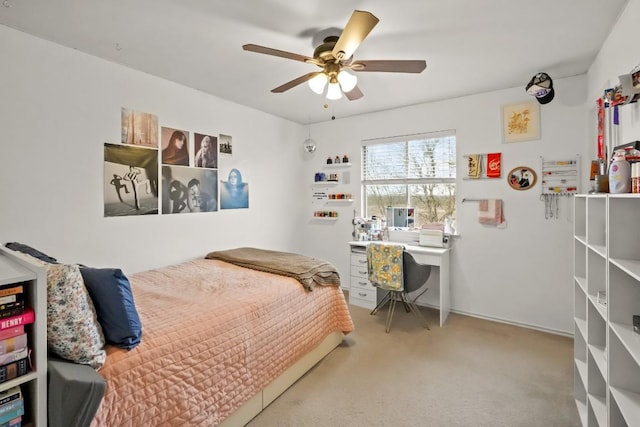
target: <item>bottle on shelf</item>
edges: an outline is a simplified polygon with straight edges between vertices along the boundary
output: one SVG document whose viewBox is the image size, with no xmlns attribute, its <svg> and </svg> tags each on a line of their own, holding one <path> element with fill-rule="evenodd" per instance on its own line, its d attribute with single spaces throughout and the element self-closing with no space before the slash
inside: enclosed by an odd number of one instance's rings
<svg viewBox="0 0 640 427">
<path fill-rule="evenodd" d="M 341 160 L 339 156 L 336 156 L 334 162 L 336 164 L 340 164 L 341 162 Z"/>
<path fill-rule="evenodd" d="M 630 192 L 631 172 L 630 163 L 626 160 L 625 151 L 623 150 L 616 150 L 613 157 L 613 160 L 609 168 L 609 192 L 613 194 L 626 193 Z"/>
<path fill-rule="evenodd" d="M 342 159 L 342 163 L 349 163 L 349 159 L 347 155 L 345 154 Z"/>
<path fill-rule="evenodd" d="M 333 162 L 330 156 L 329 156 L 326 161 L 326 164 L 332 164 Z"/>
</svg>

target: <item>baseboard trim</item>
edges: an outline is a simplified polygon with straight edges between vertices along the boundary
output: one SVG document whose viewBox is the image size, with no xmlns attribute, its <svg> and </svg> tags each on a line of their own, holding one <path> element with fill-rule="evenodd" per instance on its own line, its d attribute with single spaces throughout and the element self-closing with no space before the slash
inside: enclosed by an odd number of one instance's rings
<svg viewBox="0 0 640 427">
<path fill-rule="evenodd" d="M 501 318 L 455 309 L 450 309 L 450 312 L 471 317 L 517 326 L 540 331 L 571 338 L 574 338 L 574 333 L 541 326 L 529 324 Z M 436 305 L 420 303 L 420 306 L 432 308 L 438 310 L 438 306 Z"/>
</svg>

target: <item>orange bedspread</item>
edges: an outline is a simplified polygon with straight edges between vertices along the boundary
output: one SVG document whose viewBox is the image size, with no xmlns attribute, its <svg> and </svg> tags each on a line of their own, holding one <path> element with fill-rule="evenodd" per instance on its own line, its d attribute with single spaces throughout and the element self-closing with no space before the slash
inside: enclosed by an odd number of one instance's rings
<svg viewBox="0 0 640 427">
<path fill-rule="evenodd" d="M 142 344 L 129 351 L 109 346 L 107 360 L 100 372 L 107 380 L 107 391 L 92 426 L 213 426 L 218 424 L 334 331 L 350 332 L 353 326 L 345 299 L 339 286 L 321 286 L 308 293 L 295 279 L 235 266 L 221 261 L 199 259 L 176 265 L 135 274 L 130 277 L 135 300 L 143 327 Z"/>
</svg>

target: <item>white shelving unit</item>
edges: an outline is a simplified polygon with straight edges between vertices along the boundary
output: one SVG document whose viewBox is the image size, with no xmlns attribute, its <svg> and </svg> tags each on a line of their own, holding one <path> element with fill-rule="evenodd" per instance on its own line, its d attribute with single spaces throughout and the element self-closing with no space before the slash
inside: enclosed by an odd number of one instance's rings
<svg viewBox="0 0 640 427">
<path fill-rule="evenodd" d="M 352 198 L 338 199 L 329 199 L 330 193 L 342 193 L 335 188 L 343 184 L 348 184 L 350 181 L 349 171 L 345 170 L 353 165 L 350 163 L 334 163 L 332 164 L 326 164 L 322 165 L 322 170 L 326 171 L 333 170 L 343 170 L 343 172 L 329 172 L 337 175 L 338 180 L 315 181 L 311 184 L 313 189 L 312 202 L 313 212 L 324 211 L 332 211 L 339 214 L 338 208 L 346 206 L 350 206 L 353 202 Z M 335 221 L 339 216 L 334 217 L 324 217 L 325 220 Z M 323 217 L 319 217 L 312 214 L 313 219 L 316 220 Z M 347 180 L 344 176 L 348 176 Z"/>
<path fill-rule="evenodd" d="M 0 286 L 12 284 L 22 284 L 24 288 L 26 305 L 32 307 L 35 313 L 35 322 L 24 327 L 28 335 L 28 345 L 31 350 L 31 361 L 34 368 L 27 374 L 0 384 L 0 391 L 20 384 L 25 402 L 25 413 L 22 425 L 30 423 L 37 427 L 46 427 L 47 423 L 47 349 L 46 326 L 47 282 L 46 269 L 25 260 L 4 247 L 0 247 Z"/>
<path fill-rule="evenodd" d="M 633 228 L 640 209 L 640 196 L 633 194 L 597 195 L 575 195 L 574 204 L 574 397 L 583 426 L 640 426 L 640 334 L 633 332 L 632 315 L 640 315 L 640 232 Z M 597 293 L 606 291 L 606 308 L 598 303 Z"/>
</svg>

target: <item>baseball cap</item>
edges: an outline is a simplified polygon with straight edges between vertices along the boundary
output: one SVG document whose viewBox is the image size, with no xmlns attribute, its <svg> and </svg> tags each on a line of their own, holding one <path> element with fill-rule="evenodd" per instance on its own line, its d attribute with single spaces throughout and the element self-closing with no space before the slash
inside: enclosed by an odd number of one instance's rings
<svg viewBox="0 0 640 427">
<path fill-rule="evenodd" d="M 533 96 L 537 99 L 540 104 L 546 104 L 552 101 L 554 97 L 555 93 L 553 87 L 553 82 L 549 75 L 543 72 L 540 72 L 533 76 L 527 85 L 526 88 L 527 93 Z"/>
</svg>

